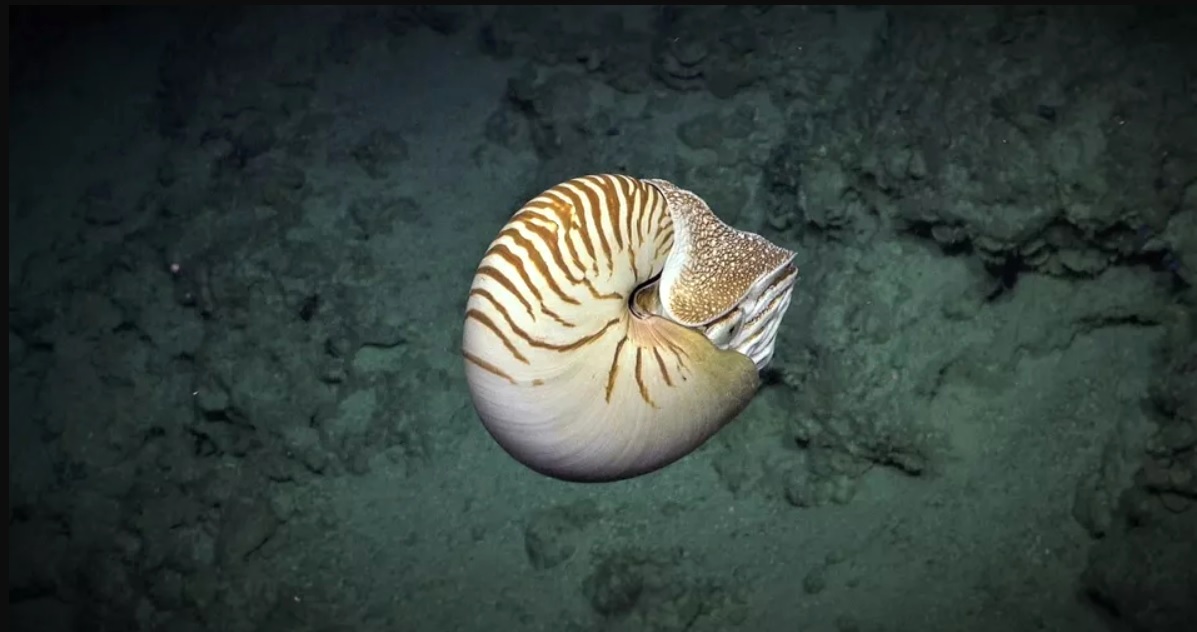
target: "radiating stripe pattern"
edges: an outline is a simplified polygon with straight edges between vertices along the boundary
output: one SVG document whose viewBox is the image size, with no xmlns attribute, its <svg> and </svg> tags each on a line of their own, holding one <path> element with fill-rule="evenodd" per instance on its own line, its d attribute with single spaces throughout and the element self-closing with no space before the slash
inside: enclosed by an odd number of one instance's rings
<svg viewBox="0 0 1197 632">
<path fill-rule="evenodd" d="M 660 296 L 657 282 L 667 265 L 685 275 L 674 285 L 691 292 L 698 287 L 690 270 L 702 267 L 702 244 L 688 243 L 684 262 L 675 247 L 675 228 L 705 226 L 679 210 L 684 192 L 668 183 L 618 175 L 588 175 L 557 184 L 529 201 L 510 218 L 481 259 L 467 301 L 462 350 L 474 405 L 490 433 L 513 456 L 536 471 L 567 480 L 614 480 L 653 471 L 692 450 L 742 409 L 758 384 L 756 371 L 771 358 L 778 322 L 787 308 L 797 271 L 790 263 L 793 254 L 769 244 L 768 269 L 754 274 L 746 290 L 737 286 L 733 305 L 703 323 L 678 324 L 669 318 L 669 298 Z M 735 269 L 735 253 L 707 257 L 722 269 Z M 729 401 L 705 401 L 725 382 Z M 698 197 L 703 221 L 714 217 Z M 725 227 L 727 235 L 760 238 Z"/>
<path fill-rule="evenodd" d="M 530 201 L 512 217 L 484 256 L 471 291 L 466 320 L 489 331 L 505 351 L 483 359 L 466 350 L 466 360 L 515 384 L 544 370 L 532 365 L 532 358 L 540 353 L 568 354 L 594 343 L 619 324 L 626 311 L 631 292 L 660 271 L 672 242 L 672 225 L 661 194 L 652 186 L 626 175 L 593 175 L 558 184 Z"/>
</svg>

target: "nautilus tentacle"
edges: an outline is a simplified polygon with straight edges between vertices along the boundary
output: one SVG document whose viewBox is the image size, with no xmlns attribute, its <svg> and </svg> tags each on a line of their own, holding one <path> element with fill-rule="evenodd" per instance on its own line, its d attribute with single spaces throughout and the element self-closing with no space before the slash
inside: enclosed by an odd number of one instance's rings
<svg viewBox="0 0 1197 632">
<path fill-rule="evenodd" d="M 515 213 L 483 256 L 469 294 L 463 340 L 466 375 L 474 405 L 487 430 L 510 455 L 534 470 L 567 481 L 614 481 L 654 471 L 688 454 L 740 413 L 759 388 L 759 373 L 771 360 L 778 324 L 787 310 L 796 274 L 792 252 L 722 223 L 699 197 L 662 180 L 643 180 L 621 175 L 595 175 L 573 179 L 546 190 Z"/>
</svg>

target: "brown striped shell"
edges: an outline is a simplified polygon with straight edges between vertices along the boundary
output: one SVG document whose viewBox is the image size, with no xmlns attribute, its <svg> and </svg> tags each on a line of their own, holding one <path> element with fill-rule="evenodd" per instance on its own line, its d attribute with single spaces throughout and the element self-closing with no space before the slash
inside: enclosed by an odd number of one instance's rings
<svg viewBox="0 0 1197 632">
<path fill-rule="evenodd" d="M 486 428 L 506 451 L 533 470 L 564 480 L 599 481 L 625 479 L 659 469 L 696 449 L 742 410 L 759 387 L 758 373 L 771 359 L 778 325 L 788 306 L 796 273 L 791 252 L 722 223 L 699 197 L 662 180 L 643 180 L 621 175 L 594 175 L 569 180 L 544 191 L 517 211 L 492 243 L 478 267 L 468 300 L 463 339 L 465 368 L 473 402 Z"/>
</svg>

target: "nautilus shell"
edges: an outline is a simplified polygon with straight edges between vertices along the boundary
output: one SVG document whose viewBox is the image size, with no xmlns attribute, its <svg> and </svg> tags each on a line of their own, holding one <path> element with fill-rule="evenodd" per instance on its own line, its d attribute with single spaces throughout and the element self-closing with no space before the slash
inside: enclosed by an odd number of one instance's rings
<svg viewBox="0 0 1197 632">
<path fill-rule="evenodd" d="M 568 481 L 612 481 L 656 471 L 693 451 L 741 412 L 759 388 L 759 372 L 770 362 L 779 323 L 786 312 L 797 273 L 793 253 L 757 235 L 736 230 L 719 220 L 701 198 L 668 182 L 617 175 L 592 175 L 563 182 L 541 193 L 516 212 L 487 250 L 478 268 L 468 298 L 462 348 L 472 401 L 486 429 L 511 456 L 537 472 Z"/>
</svg>

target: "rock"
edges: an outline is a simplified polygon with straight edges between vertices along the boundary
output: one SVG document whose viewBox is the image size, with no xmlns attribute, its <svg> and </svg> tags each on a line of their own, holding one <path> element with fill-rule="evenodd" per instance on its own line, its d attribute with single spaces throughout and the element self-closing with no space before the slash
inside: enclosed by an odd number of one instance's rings
<svg viewBox="0 0 1197 632">
<path fill-rule="evenodd" d="M 217 559 L 222 566 L 236 565 L 262 546 L 276 532 L 279 521 L 273 510 L 271 503 L 265 499 L 257 497 L 239 497 L 232 500 L 223 510 L 220 529 L 216 544 Z"/>
<path fill-rule="evenodd" d="M 598 510 L 593 503 L 582 502 L 541 511 L 534 517 L 524 529 L 525 549 L 532 566 L 539 570 L 553 568 L 570 559 L 576 551 L 577 539 L 579 531 L 598 517 Z"/>
<path fill-rule="evenodd" d="M 390 167 L 396 163 L 406 160 L 408 156 L 408 150 L 405 142 L 397 132 L 386 130 L 376 129 L 351 150 L 351 154 L 360 167 L 373 179 L 383 179 L 391 172 Z"/>
</svg>

